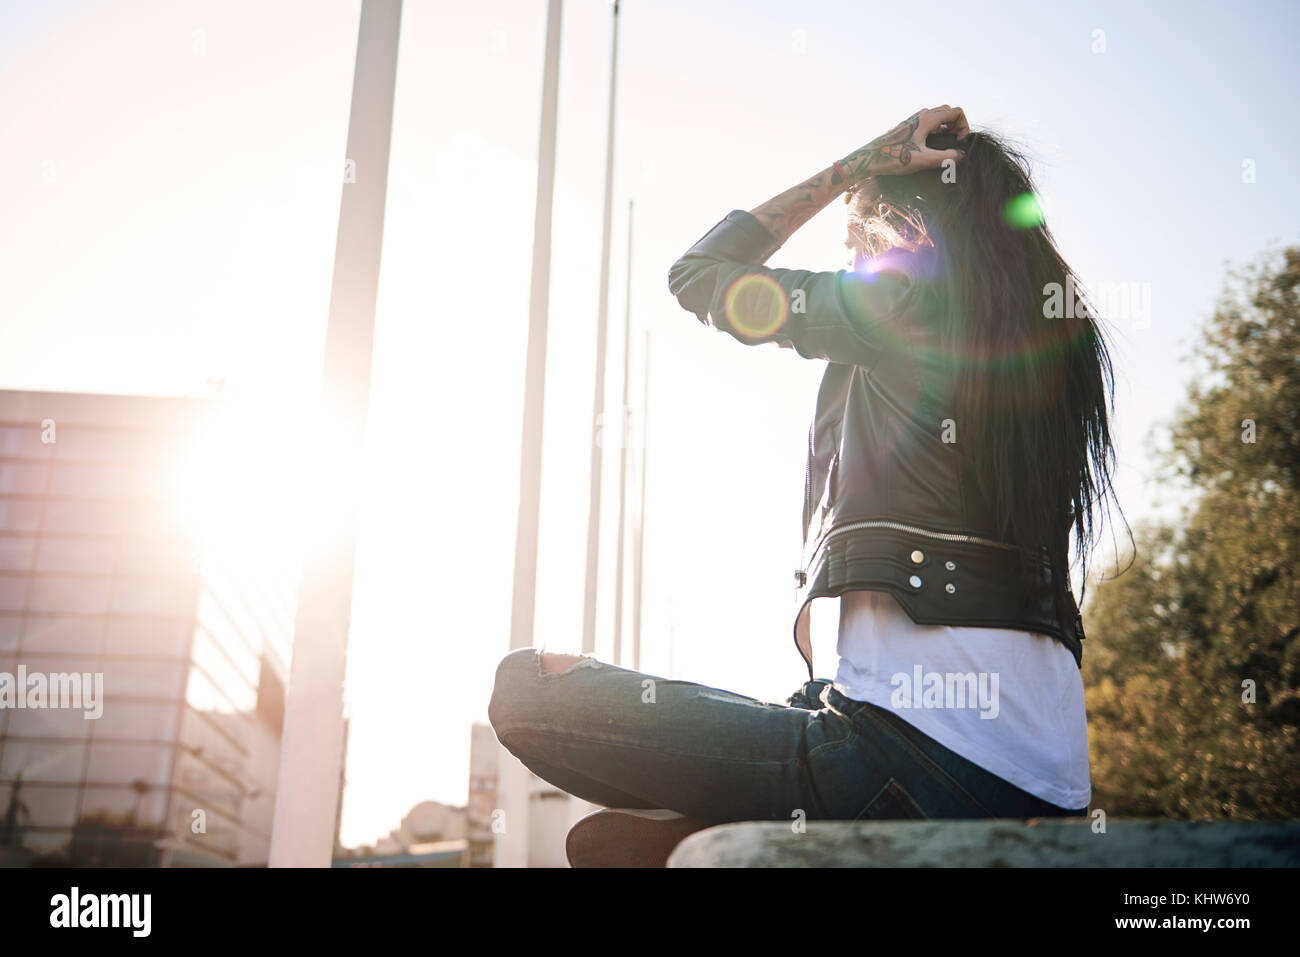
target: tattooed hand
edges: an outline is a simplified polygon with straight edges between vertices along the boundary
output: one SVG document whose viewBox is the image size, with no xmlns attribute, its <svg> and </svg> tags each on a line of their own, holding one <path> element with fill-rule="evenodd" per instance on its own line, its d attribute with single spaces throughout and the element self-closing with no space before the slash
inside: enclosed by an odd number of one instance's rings
<svg viewBox="0 0 1300 957">
<path fill-rule="evenodd" d="M 961 141 L 971 133 L 963 109 L 945 106 L 919 111 L 882 136 L 844 158 L 839 164 L 848 179 L 842 179 L 836 171 L 835 185 L 853 187 L 869 177 L 910 173 L 939 166 L 947 159 L 960 160 L 964 157 L 960 150 L 934 150 L 925 146 L 926 137 L 937 132 L 951 132 Z"/>
</svg>

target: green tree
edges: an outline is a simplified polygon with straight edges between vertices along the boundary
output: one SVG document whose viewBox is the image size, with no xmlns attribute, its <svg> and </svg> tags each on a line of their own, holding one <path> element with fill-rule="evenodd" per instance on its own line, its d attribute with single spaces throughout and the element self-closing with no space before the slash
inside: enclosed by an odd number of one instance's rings
<svg viewBox="0 0 1300 957">
<path fill-rule="evenodd" d="M 1231 274 L 1197 353 L 1203 370 L 1172 427 L 1167 476 L 1194 492 L 1178 523 L 1136 528 L 1133 565 L 1116 578 L 1093 584 L 1085 610 L 1087 635 L 1084 676 L 1089 714 L 1095 806 L 1123 816 L 1300 818 L 1300 612 L 1296 579 L 1300 532 L 1300 246 L 1269 255 L 1253 267 Z"/>
</svg>

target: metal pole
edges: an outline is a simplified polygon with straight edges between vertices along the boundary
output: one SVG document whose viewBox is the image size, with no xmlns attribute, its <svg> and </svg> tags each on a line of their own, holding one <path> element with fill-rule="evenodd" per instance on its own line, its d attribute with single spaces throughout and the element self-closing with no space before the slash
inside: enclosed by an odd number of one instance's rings
<svg viewBox="0 0 1300 957">
<path fill-rule="evenodd" d="M 319 467 L 336 476 L 355 474 L 367 420 L 375 312 L 379 278 L 402 0 L 364 0 L 361 11 L 347 147 L 347 167 L 341 202 L 320 403 L 321 421 L 329 430 L 330 439 Z M 321 517 L 329 529 L 327 538 L 306 557 L 301 580 L 269 859 L 272 867 L 329 867 L 334 851 L 344 732 L 343 695 L 359 504 L 355 487 L 348 487 Z"/>
<path fill-rule="evenodd" d="M 623 390 L 620 420 L 620 449 L 619 504 L 617 534 L 614 636 L 614 664 L 621 664 L 623 659 L 622 634 L 624 579 L 624 544 L 628 431 L 629 391 L 629 376 L 631 345 L 631 282 L 633 203 L 628 204 L 628 269 L 623 348 Z"/>
<path fill-rule="evenodd" d="M 597 598 L 603 457 L 600 440 L 605 387 L 611 235 L 612 227 L 612 190 L 615 135 L 615 116 L 619 13 L 618 0 L 613 5 L 613 29 L 607 127 L 607 142 L 604 189 L 600 274 L 599 280 L 595 386 L 592 416 L 592 440 L 590 452 L 590 489 L 582 640 L 581 650 L 585 654 L 594 654 Z"/>
<path fill-rule="evenodd" d="M 552 222 L 558 106 L 558 85 L 562 0 L 549 0 L 542 100 L 524 396 L 520 468 L 520 480 L 511 618 L 510 649 L 533 646 L 540 499 Z M 523 866 L 527 865 L 530 774 L 519 761 L 501 748 L 499 785 L 506 827 L 494 846 L 494 866 Z"/>
<path fill-rule="evenodd" d="M 635 537 L 634 601 L 633 610 L 633 670 L 641 671 L 642 600 L 644 571 L 644 541 L 647 473 L 648 435 L 647 431 L 648 415 L 650 342 L 650 331 L 645 332 L 645 344 L 643 358 L 643 397 L 639 435 L 640 459 L 640 501 L 638 510 Z M 629 280 L 632 271 L 629 264 Z"/>
</svg>

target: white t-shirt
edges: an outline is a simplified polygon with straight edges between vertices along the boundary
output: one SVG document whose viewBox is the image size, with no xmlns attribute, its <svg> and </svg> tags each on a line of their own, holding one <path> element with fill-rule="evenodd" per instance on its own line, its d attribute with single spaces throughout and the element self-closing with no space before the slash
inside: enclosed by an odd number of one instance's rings
<svg viewBox="0 0 1300 957">
<path fill-rule="evenodd" d="M 845 697 L 887 708 L 931 738 L 975 764 L 1031 794 L 1067 810 L 1088 806 L 1091 796 L 1084 696 L 1080 671 L 1070 651 L 1050 636 L 1004 629 L 917 625 L 887 592 L 851 591 L 841 596 L 837 651 L 839 659 L 834 687 Z"/>
</svg>

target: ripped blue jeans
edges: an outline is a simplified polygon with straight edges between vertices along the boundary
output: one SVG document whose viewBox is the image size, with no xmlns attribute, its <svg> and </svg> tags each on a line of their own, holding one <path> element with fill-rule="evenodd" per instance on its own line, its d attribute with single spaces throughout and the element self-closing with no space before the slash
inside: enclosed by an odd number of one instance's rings
<svg viewBox="0 0 1300 957">
<path fill-rule="evenodd" d="M 599 806 L 666 809 L 711 822 L 774 819 L 1018 818 L 1083 815 L 1087 809 L 1065 810 L 1029 794 L 933 741 L 887 709 L 845 698 L 825 680 L 809 681 L 783 704 L 769 703 L 698 684 L 644 674 L 588 658 L 555 675 L 542 669 L 540 651 L 529 647 L 509 653 L 499 664 L 488 716 L 500 742 L 529 769 L 558 788 Z"/>
</svg>

